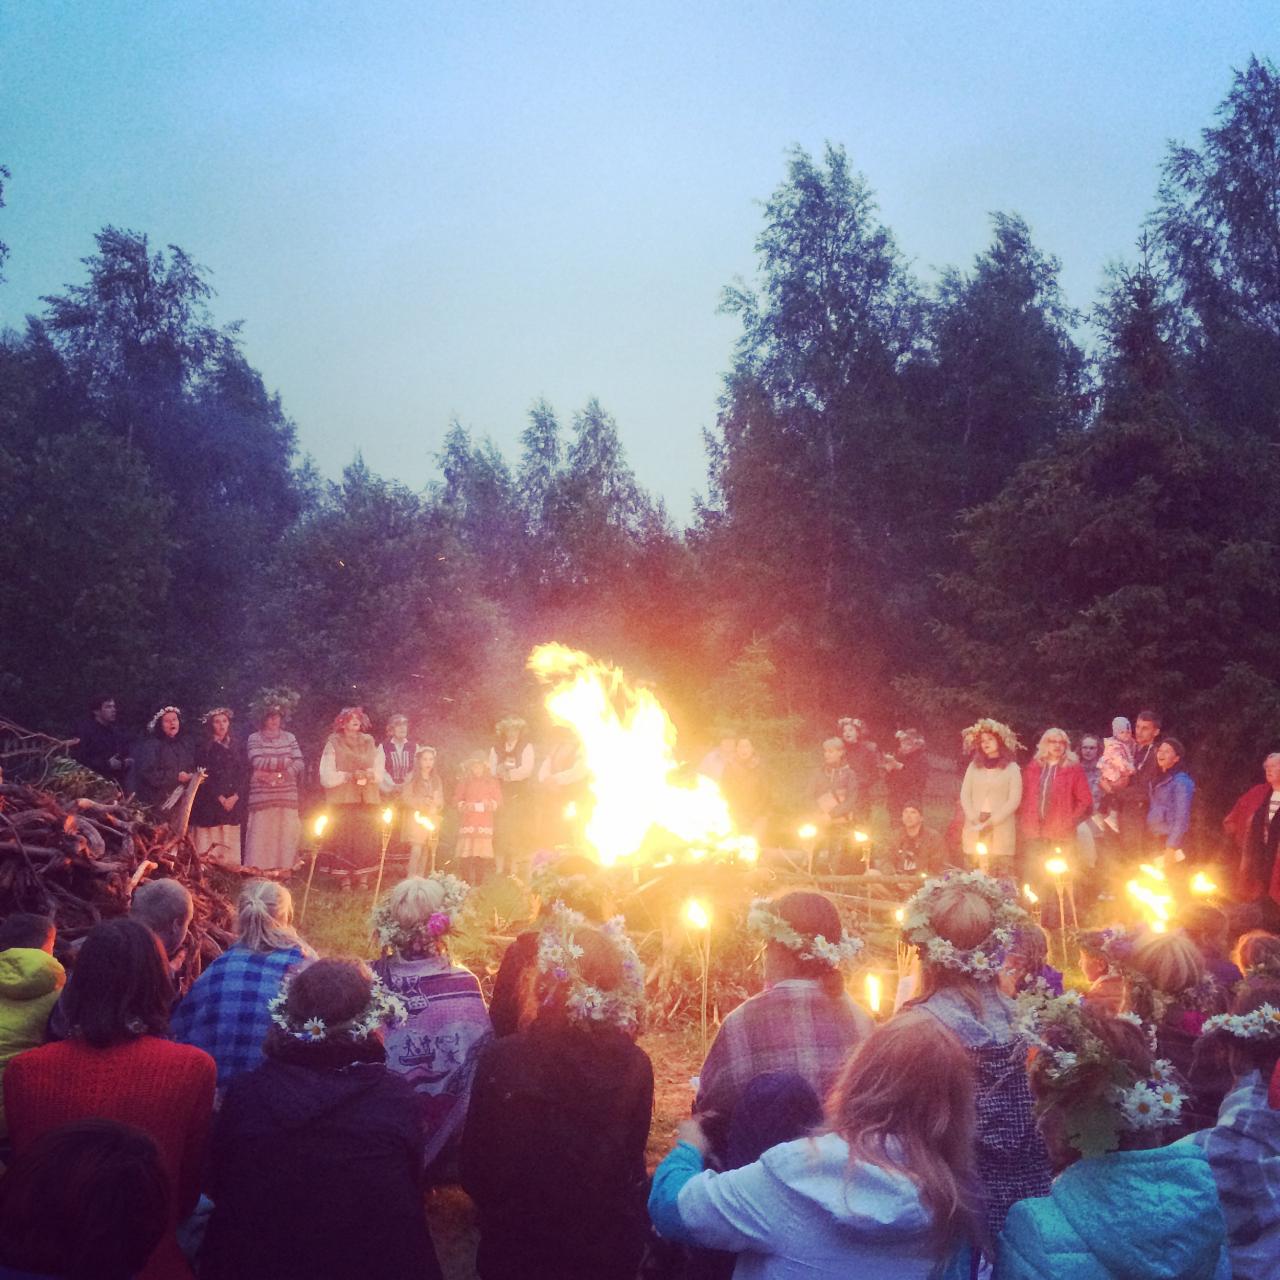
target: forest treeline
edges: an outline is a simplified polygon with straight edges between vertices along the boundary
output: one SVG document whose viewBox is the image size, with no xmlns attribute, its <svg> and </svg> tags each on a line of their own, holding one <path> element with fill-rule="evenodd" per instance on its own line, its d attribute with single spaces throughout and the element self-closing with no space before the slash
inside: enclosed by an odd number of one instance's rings
<svg viewBox="0 0 1280 1280">
<path fill-rule="evenodd" d="M 1111 267 L 1086 315 L 1062 296 L 1059 264 L 1016 213 L 995 213 L 990 243 L 974 261 L 923 283 L 879 215 L 871 187 L 838 145 L 817 156 L 796 148 L 763 212 L 753 279 L 727 287 L 721 303 L 741 324 L 715 427 L 707 434 L 708 484 L 689 527 L 681 530 L 630 470 L 613 417 L 594 399 L 569 417 L 535 402 L 513 459 L 454 422 L 438 455 L 438 478 L 421 492 L 370 471 L 358 455 L 337 482 L 323 481 L 299 450 L 295 425 L 245 355 L 237 326 L 216 323 L 207 273 L 183 250 L 113 226 L 99 233 L 83 279 L 43 299 L 43 310 L 0 341 L 0 595 L 0 710 L 36 728 L 69 728 L 94 692 L 115 692 L 135 719 L 166 700 L 194 710 L 275 684 L 300 690 L 303 721 L 318 727 L 342 703 L 406 709 L 426 723 L 475 729 L 535 700 L 521 668 L 531 644 L 555 637 L 654 679 L 683 716 L 706 727 L 733 718 L 767 735 L 843 713 L 949 728 L 978 712 L 1009 718 L 1027 737 L 1050 723 L 1103 728 L 1112 714 L 1154 704 L 1188 745 L 1200 784 L 1228 790 L 1280 736 L 1280 79 L 1274 62 L 1256 58 L 1234 75 L 1226 98 L 1195 144 L 1170 144 L 1130 258 Z"/>
</svg>

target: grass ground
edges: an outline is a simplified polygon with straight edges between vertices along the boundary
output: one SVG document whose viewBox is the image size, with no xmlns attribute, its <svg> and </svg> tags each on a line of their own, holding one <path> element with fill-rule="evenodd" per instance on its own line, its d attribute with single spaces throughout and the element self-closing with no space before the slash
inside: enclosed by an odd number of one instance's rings
<svg viewBox="0 0 1280 1280">
<path fill-rule="evenodd" d="M 652 1060 L 655 1080 L 654 1115 L 647 1152 L 648 1163 L 651 1170 L 672 1146 L 677 1125 L 689 1112 L 692 1095 L 690 1079 L 699 1069 L 702 1057 L 699 1034 L 696 1028 L 648 1032 L 639 1041 Z M 373 954 L 367 926 L 372 892 L 344 894 L 319 885 L 313 887 L 302 927 L 303 934 L 323 955 L 368 958 Z M 446 1280 L 475 1280 L 474 1261 L 477 1236 L 475 1207 L 459 1186 L 447 1185 L 429 1191 L 426 1202 L 428 1217 Z M 296 910 L 302 907 L 302 886 L 294 885 Z"/>
</svg>

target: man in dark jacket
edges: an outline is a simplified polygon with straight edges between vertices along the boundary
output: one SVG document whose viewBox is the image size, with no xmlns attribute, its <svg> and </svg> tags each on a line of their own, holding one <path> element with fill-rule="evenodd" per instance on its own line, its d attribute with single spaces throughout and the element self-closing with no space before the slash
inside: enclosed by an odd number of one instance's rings
<svg viewBox="0 0 1280 1280">
<path fill-rule="evenodd" d="M 117 723 L 117 705 L 113 696 L 101 695 L 92 700 L 89 717 L 77 728 L 77 741 L 72 757 L 79 763 L 123 787 L 129 764 L 129 737 Z"/>
</svg>

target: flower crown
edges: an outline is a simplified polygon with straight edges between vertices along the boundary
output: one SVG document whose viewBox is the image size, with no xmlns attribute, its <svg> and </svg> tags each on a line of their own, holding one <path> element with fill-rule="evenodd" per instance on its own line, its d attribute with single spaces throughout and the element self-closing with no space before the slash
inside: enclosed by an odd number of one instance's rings
<svg viewBox="0 0 1280 1280">
<path fill-rule="evenodd" d="M 443 896 L 440 907 L 425 920 L 407 928 L 392 914 L 389 897 L 377 905 L 372 916 L 372 926 L 383 951 L 429 954 L 439 951 L 444 937 L 456 929 L 461 910 L 470 892 L 470 886 L 459 878 L 447 873 L 439 873 L 424 878 L 440 887 Z"/>
<path fill-rule="evenodd" d="M 385 1025 L 401 1025 L 407 1020 L 407 1010 L 400 998 L 389 992 L 375 975 L 372 981 L 370 999 L 365 1008 L 351 1018 L 328 1025 L 322 1017 L 314 1016 L 299 1022 L 290 1015 L 287 1004 L 294 977 L 287 978 L 276 997 L 268 1004 L 272 1023 L 294 1039 L 311 1044 L 330 1042 L 344 1038 L 353 1042 L 363 1042 Z"/>
<path fill-rule="evenodd" d="M 1158 1129 L 1178 1120 L 1187 1097 L 1169 1060 L 1155 1059 L 1150 1078 L 1141 1078 L 1129 1064 L 1114 1054 L 1085 1024 L 1082 993 L 1073 990 L 1055 997 L 1042 988 L 1027 991 L 1016 997 L 1018 1030 L 1035 1046 L 1043 1085 L 1049 1093 L 1068 1093 L 1077 1086 L 1087 1087 L 1100 1077 L 1106 1081 L 1098 1106 L 1086 1100 L 1066 1109 L 1067 1139 L 1085 1157 L 1118 1149 L 1120 1131 L 1140 1132 Z M 1120 1015 L 1120 1019 L 1146 1030 L 1135 1015 Z"/>
<path fill-rule="evenodd" d="M 769 900 L 757 899 L 752 903 L 747 916 L 747 927 L 750 932 L 769 941 L 776 942 L 792 952 L 801 960 L 817 961 L 837 970 L 852 964 L 862 952 L 865 945 L 862 939 L 842 931 L 839 941 L 828 940 L 823 934 L 806 935 L 799 932 L 776 912 Z"/>
<path fill-rule="evenodd" d="M 1017 930 L 1026 926 L 1030 918 L 1008 891 L 997 881 L 982 871 L 950 872 L 927 882 L 905 904 L 902 931 L 903 940 L 918 948 L 923 959 L 935 965 L 982 979 L 994 979 L 1014 943 Z M 973 891 L 983 898 L 993 910 L 994 922 L 991 932 L 975 946 L 965 949 L 938 935 L 931 921 L 938 895 L 954 886 Z"/>
<path fill-rule="evenodd" d="M 153 732 L 156 726 L 159 722 L 166 714 L 171 713 L 177 714 L 180 720 L 182 715 L 180 708 L 172 705 L 166 705 L 161 708 L 152 716 L 147 725 L 147 732 Z"/>
<path fill-rule="evenodd" d="M 273 712 L 278 713 L 286 719 L 294 713 L 301 699 L 300 695 L 297 691 L 286 688 L 268 688 L 260 691 L 250 703 L 250 710 L 255 719 L 260 721 Z"/>
<path fill-rule="evenodd" d="M 205 712 L 201 719 L 201 724 L 209 724 L 217 715 L 225 715 L 229 721 L 234 720 L 234 712 L 231 708 L 224 706 L 217 706 Z"/>
<path fill-rule="evenodd" d="M 981 734 L 990 733 L 998 738 L 1011 755 L 1016 753 L 1022 746 L 1015 732 L 1007 725 L 992 718 L 982 718 L 963 730 L 962 735 L 963 751 L 969 755 L 977 749 Z"/>
<path fill-rule="evenodd" d="M 582 915 L 558 900 L 552 906 L 540 935 L 537 957 L 537 970 L 554 988 L 564 992 L 563 1008 L 570 1020 L 581 1025 L 602 1024 L 628 1031 L 638 1030 L 643 1002 L 644 968 L 626 931 L 623 917 L 617 915 L 597 930 L 614 947 L 621 963 L 622 979 L 617 987 L 607 991 L 587 982 L 582 975 L 579 962 L 584 950 L 575 940 L 577 930 L 591 927 Z"/>
<path fill-rule="evenodd" d="M 1216 1032 L 1221 1032 L 1238 1039 L 1247 1040 L 1263 1040 L 1280 1039 L 1280 1009 L 1269 1003 L 1265 1003 L 1247 1013 L 1239 1014 L 1222 1014 L 1207 1018 L 1203 1026 L 1202 1034 L 1206 1035 Z"/>
</svg>

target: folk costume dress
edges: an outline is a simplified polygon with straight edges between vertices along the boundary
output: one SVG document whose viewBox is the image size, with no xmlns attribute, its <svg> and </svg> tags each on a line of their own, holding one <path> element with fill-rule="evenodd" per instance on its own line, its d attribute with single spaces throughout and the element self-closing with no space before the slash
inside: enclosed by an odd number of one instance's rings
<svg viewBox="0 0 1280 1280">
<path fill-rule="evenodd" d="M 243 864 L 264 870 L 290 870 L 296 862 L 301 830 L 298 783 L 305 765 L 297 739 L 291 732 L 282 729 L 272 733 L 261 730 L 249 735 L 247 750 L 250 771 L 247 829 Z"/>
<path fill-rule="evenodd" d="M 478 883 L 494 867 L 494 814 L 504 800 L 503 789 L 497 779 L 486 774 L 476 777 L 469 773 L 461 781 L 457 795 L 457 802 L 460 818 L 455 855 L 465 877 L 473 883 Z"/>
<path fill-rule="evenodd" d="M 245 803 L 248 766 L 243 750 L 229 735 L 221 742 L 207 735 L 198 745 L 196 751 L 196 767 L 205 769 L 209 774 L 196 792 L 191 813 L 190 832 L 196 852 L 214 862 L 231 867 L 241 866 L 241 826 Z M 232 796 L 239 798 L 229 811 L 221 801 Z"/>
<path fill-rule="evenodd" d="M 350 737 L 343 733 L 334 733 L 328 738 L 321 758 L 319 773 L 331 819 L 324 850 L 324 862 L 328 869 L 343 877 L 368 876 L 376 872 L 381 854 L 379 819 L 385 773 L 380 764 L 381 752 L 371 735 L 363 733 Z M 363 773 L 366 779 L 362 785 L 356 776 Z"/>
</svg>

